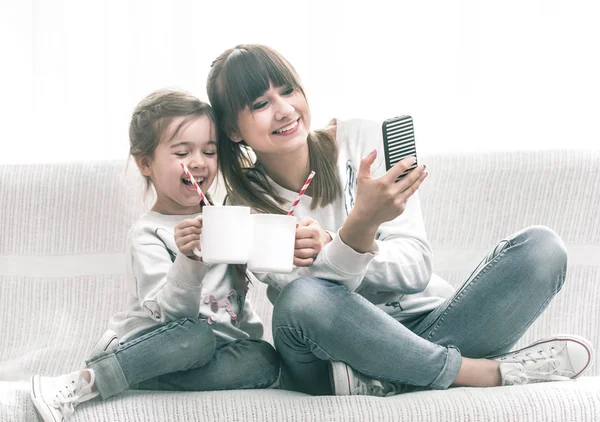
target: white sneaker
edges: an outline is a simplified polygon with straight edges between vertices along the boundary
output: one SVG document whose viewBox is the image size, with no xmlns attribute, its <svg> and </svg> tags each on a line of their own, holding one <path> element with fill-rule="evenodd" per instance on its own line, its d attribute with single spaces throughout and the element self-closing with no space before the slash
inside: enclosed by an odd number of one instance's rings
<svg viewBox="0 0 600 422">
<path fill-rule="evenodd" d="M 30 395 L 37 412 L 44 422 L 61 422 L 65 421 L 73 414 L 75 406 L 86 401 L 98 396 L 99 392 L 92 392 L 92 386 L 94 385 L 95 375 L 93 370 L 87 368 L 69 374 L 57 377 L 44 377 L 36 375 L 31 378 L 31 388 Z"/>
<path fill-rule="evenodd" d="M 330 378 L 334 395 L 363 395 L 383 397 L 393 395 L 397 393 L 396 387 L 392 383 L 371 378 L 359 373 L 343 362 L 330 361 Z"/>
<path fill-rule="evenodd" d="M 489 358 L 500 362 L 500 370 L 502 378 L 502 385 L 514 385 L 554 381 L 561 381 L 574 379 L 582 375 L 591 365 L 593 361 L 594 351 L 590 342 L 582 337 L 571 335 L 560 335 L 540 340 L 525 348 L 502 355 Z"/>
<path fill-rule="evenodd" d="M 91 352 L 90 357 L 98 356 L 97 355 L 108 350 L 112 350 L 117 348 L 119 344 L 118 338 L 115 332 L 109 329 L 105 331 L 98 341 L 96 343 Z"/>
</svg>

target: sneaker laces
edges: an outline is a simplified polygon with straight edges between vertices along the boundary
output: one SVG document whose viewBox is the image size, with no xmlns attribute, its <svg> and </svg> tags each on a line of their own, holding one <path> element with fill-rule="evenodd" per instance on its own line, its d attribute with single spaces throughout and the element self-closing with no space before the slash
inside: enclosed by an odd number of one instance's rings
<svg viewBox="0 0 600 422">
<path fill-rule="evenodd" d="M 91 386 L 93 385 L 95 376 L 93 371 L 89 371 L 91 378 L 89 382 L 84 378 L 82 371 L 76 379 L 72 379 L 70 383 L 63 388 L 59 389 L 51 405 L 58 410 L 66 420 L 74 413 L 76 407 L 82 400 L 80 399 L 90 395 L 94 396 L 98 393 L 92 393 Z"/>
<path fill-rule="evenodd" d="M 540 350 L 534 353 L 530 352 L 525 353 L 521 356 L 514 356 L 510 359 L 514 362 L 501 363 L 504 365 L 514 365 L 512 370 L 508 370 L 503 373 L 503 378 L 507 381 L 513 384 L 522 384 L 533 383 L 543 381 L 558 381 L 569 380 L 574 374 L 568 371 L 560 371 L 561 364 L 559 360 L 554 357 L 556 348 L 552 347 L 549 353 Z"/>
<path fill-rule="evenodd" d="M 74 387 L 65 386 L 65 390 L 59 390 L 56 396 L 51 404 L 51 406 L 59 410 L 65 419 L 69 417 L 74 413 L 74 409 L 78 398 L 75 394 L 76 388 Z"/>
<path fill-rule="evenodd" d="M 355 372 L 355 376 L 357 381 L 357 385 L 355 390 L 352 394 L 375 396 L 382 397 L 391 396 L 396 393 L 396 389 L 393 383 L 388 382 L 366 377 L 361 374 Z"/>
<path fill-rule="evenodd" d="M 542 350 L 533 353 L 528 351 L 521 356 L 515 355 L 512 359 L 518 363 L 525 364 L 530 361 L 536 363 L 539 361 L 546 361 L 548 362 L 557 359 L 553 359 L 555 354 L 555 347 L 550 347 L 550 354 Z"/>
</svg>

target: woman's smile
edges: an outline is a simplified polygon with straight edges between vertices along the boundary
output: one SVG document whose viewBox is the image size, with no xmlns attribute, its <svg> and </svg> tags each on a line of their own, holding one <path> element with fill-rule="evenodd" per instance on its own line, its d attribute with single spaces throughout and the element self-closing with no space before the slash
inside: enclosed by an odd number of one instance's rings
<svg viewBox="0 0 600 422">
<path fill-rule="evenodd" d="M 288 124 L 273 132 L 274 135 L 280 135 L 287 136 L 296 133 L 300 125 L 300 118 L 299 118 L 292 122 L 292 123 Z"/>
</svg>

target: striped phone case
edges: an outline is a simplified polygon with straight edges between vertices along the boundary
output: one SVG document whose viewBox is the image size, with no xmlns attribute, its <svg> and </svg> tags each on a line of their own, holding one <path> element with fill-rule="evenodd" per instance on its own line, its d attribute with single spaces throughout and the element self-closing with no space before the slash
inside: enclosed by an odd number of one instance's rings
<svg viewBox="0 0 600 422">
<path fill-rule="evenodd" d="M 417 157 L 416 151 L 413 122 L 412 116 L 402 115 L 384 121 L 382 126 L 384 149 L 386 165 L 387 171 L 395 164 L 405 158 L 411 156 Z M 411 167 L 398 177 L 398 181 L 410 171 L 419 165 L 416 161 Z"/>
</svg>

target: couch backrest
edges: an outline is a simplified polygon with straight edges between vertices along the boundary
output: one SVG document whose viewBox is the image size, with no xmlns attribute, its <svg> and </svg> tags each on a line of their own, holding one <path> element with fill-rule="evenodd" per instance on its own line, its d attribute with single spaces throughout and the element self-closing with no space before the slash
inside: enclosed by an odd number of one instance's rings
<svg viewBox="0 0 600 422">
<path fill-rule="evenodd" d="M 150 206 L 150 201 L 144 202 L 144 189 L 143 180 L 133 165 L 126 170 L 125 162 L 80 162 L 76 163 L 25 165 L 0 165 L 0 226 L 3 230 L 3 240 L 0 244 L 0 255 L 70 255 L 96 253 L 121 253 L 124 249 L 124 237 L 129 227 Z"/>
<path fill-rule="evenodd" d="M 489 250 L 502 237 L 533 224 L 542 224 L 550 227 L 558 233 L 569 247 L 571 268 L 597 267 L 600 263 L 600 151 L 531 151 L 466 155 L 425 157 L 422 161 L 427 164 L 430 175 L 422 187 L 420 193 L 428 236 L 436 254 L 437 270 L 458 270 L 465 261 L 460 256 Z"/>
</svg>

